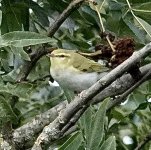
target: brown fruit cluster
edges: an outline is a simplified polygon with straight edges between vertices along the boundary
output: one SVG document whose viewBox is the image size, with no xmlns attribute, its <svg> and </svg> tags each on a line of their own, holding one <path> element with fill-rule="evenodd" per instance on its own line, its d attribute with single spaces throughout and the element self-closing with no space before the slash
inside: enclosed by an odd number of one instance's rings
<svg viewBox="0 0 151 150">
<path fill-rule="evenodd" d="M 114 48 L 114 51 L 109 44 L 103 45 L 102 44 L 95 46 L 95 51 L 101 51 L 101 54 L 97 56 L 94 57 L 97 59 L 104 59 L 108 61 L 109 67 L 114 68 L 120 64 L 132 55 L 134 51 L 135 45 L 134 40 L 131 38 L 121 38 L 123 39 L 119 39 L 112 42 L 112 44 Z"/>
</svg>

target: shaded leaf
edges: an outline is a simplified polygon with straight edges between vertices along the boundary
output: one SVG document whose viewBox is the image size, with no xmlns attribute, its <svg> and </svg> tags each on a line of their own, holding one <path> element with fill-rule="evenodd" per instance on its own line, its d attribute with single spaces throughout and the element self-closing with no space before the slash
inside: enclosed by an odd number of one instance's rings
<svg viewBox="0 0 151 150">
<path fill-rule="evenodd" d="M 145 30 L 149 37 L 150 40 L 151 38 L 151 25 L 150 25 L 145 21 L 142 19 L 138 17 L 136 17 L 137 20 L 143 29 Z"/>
<path fill-rule="evenodd" d="M 127 19 L 123 19 L 123 20 L 125 23 L 130 29 L 131 31 L 132 29 L 132 31 L 140 41 L 142 44 L 145 44 L 145 35 L 143 31 L 142 32 L 139 28 L 138 29 L 136 25 L 129 20 Z"/>
<path fill-rule="evenodd" d="M 30 57 L 29 56 L 23 49 L 23 47 L 18 47 L 10 46 L 12 51 L 13 51 L 14 54 L 19 56 L 23 59 L 29 61 L 30 61 Z"/>
<path fill-rule="evenodd" d="M 18 119 L 16 115 L 10 105 L 4 97 L 0 95 L 0 120 L 2 120 L 6 122 L 9 121 L 13 121 L 14 123 L 18 121 Z"/>
<path fill-rule="evenodd" d="M 143 110 L 147 108 L 148 104 L 146 101 L 145 103 L 141 103 L 135 110 L 135 111 L 138 110 Z"/>
<path fill-rule="evenodd" d="M 3 0 L 2 3 L 2 10 L 3 8 L 2 15 L 1 32 L 3 34 L 13 31 L 22 30 L 24 26 L 24 30 L 29 30 L 29 13 L 28 9 L 24 3 L 23 2 L 19 2 L 15 3 L 14 1 L 10 0 Z"/>
<path fill-rule="evenodd" d="M 33 1 L 31 1 L 29 6 L 33 11 L 35 15 L 35 17 L 37 17 L 39 22 L 43 24 L 45 26 L 49 26 L 49 22 L 48 17 L 45 10 L 41 7 L 38 5 L 39 4 Z"/>
<path fill-rule="evenodd" d="M 29 98 L 29 95 L 32 91 L 33 85 L 29 83 L 23 83 L 13 84 L 15 85 L 8 83 L 6 85 L 1 83 L 0 86 L 0 92 L 3 93 L 9 93 L 9 94 L 17 96 L 21 98 Z"/>
</svg>

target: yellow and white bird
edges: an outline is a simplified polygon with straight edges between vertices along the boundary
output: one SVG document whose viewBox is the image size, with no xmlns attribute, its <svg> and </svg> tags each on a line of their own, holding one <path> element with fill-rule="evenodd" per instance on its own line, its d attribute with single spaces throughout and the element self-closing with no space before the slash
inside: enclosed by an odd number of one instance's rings
<svg viewBox="0 0 151 150">
<path fill-rule="evenodd" d="M 66 88 L 75 92 L 80 92 L 88 88 L 96 82 L 103 76 L 106 74 L 109 69 L 101 64 L 87 58 L 81 55 L 74 50 L 70 50 L 58 49 L 56 50 L 55 50 L 49 55 L 50 57 L 51 64 L 50 69 L 50 73 L 54 80 L 58 82 L 61 87 Z"/>
</svg>

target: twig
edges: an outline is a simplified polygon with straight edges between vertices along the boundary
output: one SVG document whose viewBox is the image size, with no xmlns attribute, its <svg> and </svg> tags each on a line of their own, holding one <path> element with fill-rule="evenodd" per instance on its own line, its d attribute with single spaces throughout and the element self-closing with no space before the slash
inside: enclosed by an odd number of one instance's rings
<svg viewBox="0 0 151 150">
<path fill-rule="evenodd" d="M 94 98 L 93 103 L 95 103 L 95 104 L 100 102 L 104 99 L 108 97 L 111 97 L 122 94 L 123 93 L 128 89 L 134 85 L 137 81 L 138 80 L 136 80 L 129 74 L 125 74 L 125 75 L 120 78 L 119 78 L 108 87 L 101 92 L 93 98 L 93 100 Z M 140 68 L 141 74 L 143 76 L 145 76 L 150 69 L 151 68 L 151 64 L 148 64 Z"/>
<path fill-rule="evenodd" d="M 107 34 L 106 39 L 110 46 L 113 52 L 116 52 L 115 48 L 114 47 L 114 46 L 110 40 L 109 36 Z M 112 55 L 112 57 L 113 57 L 113 56 Z"/>
<path fill-rule="evenodd" d="M 151 70 L 146 74 L 137 82 L 130 88 L 125 92 L 121 95 L 116 97 L 116 100 L 115 98 L 111 104 L 108 109 L 111 109 L 118 104 L 119 104 L 125 100 L 128 95 L 140 85 L 150 76 L 151 76 Z"/>
<path fill-rule="evenodd" d="M 102 18 L 99 11 L 97 6 L 93 3 L 95 9 L 98 15 L 101 27 L 102 27 L 102 31 L 104 34 L 105 30 L 103 23 Z"/>
<path fill-rule="evenodd" d="M 36 50 L 35 51 L 34 53 L 30 55 L 31 61 L 25 61 L 21 71 L 20 72 L 19 76 L 17 80 L 18 82 L 23 81 L 25 81 L 28 75 L 32 69 L 35 65 L 38 60 L 43 56 L 50 52 L 51 51 L 48 51 L 45 47 L 41 47 Z M 85 0 L 73 0 L 69 5 L 62 13 L 58 18 L 51 26 L 49 29 L 48 34 L 49 37 L 52 37 L 61 25 L 67 18 L 70 14 L 76 10 Z M 52 49 L 54 49 L 53 47 Z"/>
<path fill-rule="evenodd" d="M 38 60 L 43 56 L 49 53 L 53 50 L 57 48 L 51 48 L 53 47 L 47 48 L 43 47 L 39 47 L 37 50 L 30 54 L 30 57 L 31 61 L 25 61 L 23 66 L 22 67 L 22 68 L 19 75 L 17 79 L 17 82 L 25 81 L 28 75 Z"/>
<path fill-rule="evenodd" d="M 81 92 L 79 96 L 75 97 L 73 101 L 68 105 L 53 122 L 44 128 L 42 133 L 40 134 L 35 143 L 32 149 L 33 150 L 37 149 L 41 149 L 46 146 L 50 144 L 52 142 L 60 138 L 62 134 L 61 131 L 75 114 L 83 107 L 87 105 L 92 99 L 97 94 L 104 89 L 119 77 L 133 66 L 138 62 L 144 57 L 148 55 L 151 51 L 151 43 L 150 43 L 145 46 L 145 47 L 138 51 L 134 52 L 132 56 L 128 58 L 128 59 L 118 66 L 113 70 L 103 77 L 97 82 L 88 89 L 84 91 Z"/>
<path fill-rule="evenodd" d="M 105 29 L 102 18 L 98 9 L 97 4 L 94 3 L 90 1 L 94 6 L 95 10 L 96 11 L 99 18 L 100 25 L 102 29 L 102 32 L 105 33 Z M 109 36 L 107 35 L 106 34 L 106 39 L 112 50 L 114 53 L 116 51 L 111 41 L 110 40 Z M 100 10 L 101 10 L 105 1 L 105 0 L 102 2 L 102 4 Z"/>
<path fill-rule="evenodd" d="M 70 120 L 62 130 L 61 129 L 62 135 L 66 132 L 73 126 L 75 125 L 75 124 L 78 120 L 88 107 L 88 105 L 84 107 L 79 110 Z"/>
<path fill-rule="evenodd" d="M 137 145 L 137 147 L 133 150 L 142 150 L 142 149 L 151 139 L 151 132 Z"/>
<path fill-rule="evenodd" d="M 60 26 L 66 19 L 67 18 L 69 17 L 71 13 L 80 7 L 81 5 L 85 0 L 73 0 L 68 6 L 62 13 L 54 23 L 55 24 L 52 24 L 48 31 L 48 36 L 51 37 L 53 36 Z"/>
</svg>

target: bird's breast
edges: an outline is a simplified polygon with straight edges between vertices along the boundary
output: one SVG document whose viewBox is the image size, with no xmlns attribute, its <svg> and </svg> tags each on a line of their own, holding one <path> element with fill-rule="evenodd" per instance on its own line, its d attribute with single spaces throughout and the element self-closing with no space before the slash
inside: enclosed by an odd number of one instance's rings
<svg viewBox="0 0 151 150">
<path fill-rule="evenodd" d="M 98 74 L 96 72 L 90 73 L 81 72 L 73 69 L 69 70 L 71 69 L 67 69 L 63 68 L 65 69 L 50 69 L 50 72 L 52 76 L 60 85 L 61 86 L 74 91 L 79 92 L 88 88 L 97 81 L 98 77 Z"/>
</svg>

